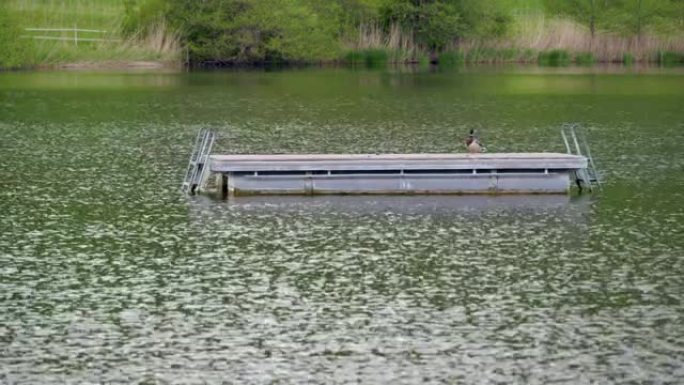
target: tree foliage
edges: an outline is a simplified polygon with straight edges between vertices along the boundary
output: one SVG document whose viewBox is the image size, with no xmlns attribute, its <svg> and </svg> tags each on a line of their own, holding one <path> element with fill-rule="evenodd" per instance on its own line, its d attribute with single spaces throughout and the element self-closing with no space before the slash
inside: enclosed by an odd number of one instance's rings
<svg viewBox="0 0 684 385">
<path fill-rule="evenodd" d="M 397 0 L 386 2 L 382 8 L 381 14 L 385 25 L 396 23 L 400 24 L 404 29 L 412 32 L 416 40 L 434 51 L 443 49 L 448 43 L 463 37 L 500 36 L 505 33 L 511 20 L 509 16 L 498 9 L 493 1 L 483 0 Z"/>
<path fill-rule="evenodd" d="M 677 25 L 671 22 L 682 15 L 676 11 L 684 2 L 680 0 L 618 0 L 619 11 L 615 21 L 615 29 L 629 35 L 635 35 L 641 37 L 647 29 L 659 30 L 663 29 L 667 30 L 671 25 Z"/>
<path fill-rule="evenodd" d="M 617 5 L 615 0 L 546 0 L 545 4 L 548 10 L 553 14 L 568 16 L 583 24 L 588 26 L 591 32 L 592 38 L 596 33 L 597 29 L 605 28 L 609 25 L 613 18 Z"/>
<path fill-rule="evenodd" d="M 413 33 L 416 40 L 433 50 L 441 49 L 452 39 L 460 35 L 463 29 L 461 22 L 461 16 L 457 7 L 449 1 L 429 0 L 406 0 L 388 3 L 382 10 L 382 16 L 386 24 L 396 23 L 402 26 L 405 30 L 409 30 Z"/>
<path fill-rule="evenodd" d="M 648 30 L 667 32 L 672 32 L 678 29 L 681 30 L 684 25 L 684 1 L 679 0 L 551 0 L 545 0 L 546 10 L 552 14 L 567 16 L 589 27 L 593 37 L 598 30 L 640 36 Z"/>
<path fill-rule="evenodd" d="M 181 35 L 194 61 L 258 62 L 281 61 L 309 61 L 315 59 L 331 59 L 339 53 L 337 18 L 339 11 L 336 7 L 324 6 L 322 0 L 152 0 L 160 4 L 155 7 L 138 6 L 140 11 L 128 20 L 142 19 L 154 20 L 153 12 L 144 13 L 141 11 L 153 9 L 164 17 Z M 130 9 L 137 9 L 134 4 Z"/>
</svg>

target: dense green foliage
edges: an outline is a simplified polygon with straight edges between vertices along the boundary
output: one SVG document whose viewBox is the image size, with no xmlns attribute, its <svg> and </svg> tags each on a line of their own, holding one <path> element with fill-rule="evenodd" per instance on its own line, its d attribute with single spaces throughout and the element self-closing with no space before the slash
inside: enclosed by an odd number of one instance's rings
<svg viewBox="0 0 684 385">
<path fill-rule="evenodd" d="M 397 22 L 404 30 L 410 31 L 417 42 L 434 51 L 442 50 L 448 43 L 463 37 L 494 37 L 503 35 L 506 31 L 511 20 L 510 16 L 501 11 L 492 0 L 396 0 L 386 2 L 381 8 L 381 20 L 385 27 Z"/>
<path fill-rule="evenodd" d="M 588 52 L 580 52 L 582 53 L 578 53 L 575 57 L 575 63 L 579 65 L 591 65 L 595 63 L 595 59 L 592 53 Z"/>
<path fill-rule="evenodd" d="M 658 52 L 658 62 L 665 65 L 677 65 L 684 64 L 684 53 L 665 51 L 667 52 Z"/>
<path fill-rule="evenodd" d="M 462 24 L 462 17 L 457 6 L 452 2 L 438 0 L 425 2 L 418 0 L 405 0 L 391 3 L 383 9 L 383 20 L 386 24 L 396 23 L 404 28 L 412 31 L 417 42 L 421 43 L 434 50 L 443 48 L 453 37 L 460 35 L 465 28 Z"/>
<path fill-rule="evenodd" d="M 564 66 L 569 65 L 571 61 L 570 54 L 565 50 L 552 50 L 548 52 L 544 52 L 539 55 L 538 62 L 540 65 L 551 66 Z"/>
<path fill-rule="evenodd" d="M 340 56 L 342 47 L 340 42 L 353 35 L 361 24 L 381 25 L 386 32 L 398 25 L 403 33 L 410 35 L 417 46 L 433 52 L 441 51 L 450 43 L 464 37 L 495 37 L 504 35 L 511 21 L 510 15 L 497 6 L 496 0 L 206 0 L 201 2 L 189 0 L 127 0 L 126 30 L 138 30 L 137 24 L 144 24 L 163 16 L 180 32 L 194 61 L 246 62 L 281 61 L 307 61 L 333 59 Z"/>
<path fill-rule="evenodd" d="M 387 51 L 379 49 L 365 49 L 367 50 L 353 51 L 348 52 L 345 59 L 349 63 L 353 65 L 363 65 L 370 68 L 375 67 L 380 67 L 386 65 L 389 60 L 389 55 Z"/>
<path fill-rule="evenodd" d="M 339 55 L 337 8 L 318 0 L 208 0 L 200 2 L 191 0 L 166 0 L 166 5 L 162 9 L 171 25 L 179 30 L 186 43 L 193 60 L 198 61 L 251 62 L 272 61 L 310 61 L 320 59 L 333 59 Z"/>
</svg>

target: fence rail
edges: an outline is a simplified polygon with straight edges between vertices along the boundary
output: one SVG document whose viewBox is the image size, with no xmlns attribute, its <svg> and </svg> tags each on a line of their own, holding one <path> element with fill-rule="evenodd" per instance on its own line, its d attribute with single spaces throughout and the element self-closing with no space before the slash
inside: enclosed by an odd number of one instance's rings
<svg viewBox="0 0 684 385">
<path fill-rule="evenodd" d="M 38 32 L 47 33 L 40 35 L 29 34 L 20 36 L 22 38 L 38 40 L 71 41 L 77 46 L 79 42 L 117 41 L 121 39 L 109 38 L 83 37 L 78 34 L 99 34 L 101 35 L 109 32 L 105 30 L 85 29 L 80 29 L 75 26 L 74 28 L 25 28 L 24 30 L 29 33 Z M 74 34 L 70 36 L 63 36 L 47 35 L 54 32 L 61 34 L 68 33 Z"/>
</svg>

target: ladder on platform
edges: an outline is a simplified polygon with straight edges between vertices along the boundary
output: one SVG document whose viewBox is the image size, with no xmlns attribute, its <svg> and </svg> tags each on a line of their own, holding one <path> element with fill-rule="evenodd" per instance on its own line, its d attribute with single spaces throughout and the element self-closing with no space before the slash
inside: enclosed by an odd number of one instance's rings
<svg viewBox="0 0 684 385">
<path fill-rule="evenodd" d="M 568 154 L 583 156 L 587 158 L 587 168 L 574 171 L 574 179 L 581 192 L 583 186 L 592 191 L 595 185 L 599 190 L 602 188 L 600 177 L 594 160 L 591 154 L 588 142 L 585 135 L 578 124 L 564 124 L 561 128 L 561 134 Z"/>
<path fill-rule="evenodd" d="M 198 132 L 182 186 L 182 191 L 188 194 L 194 194 L 204 181 L 208 171 L 207 162 L 212 150 L 213 145 L 218 136 L 212 129 L 201 128 Z"/>
</svg>

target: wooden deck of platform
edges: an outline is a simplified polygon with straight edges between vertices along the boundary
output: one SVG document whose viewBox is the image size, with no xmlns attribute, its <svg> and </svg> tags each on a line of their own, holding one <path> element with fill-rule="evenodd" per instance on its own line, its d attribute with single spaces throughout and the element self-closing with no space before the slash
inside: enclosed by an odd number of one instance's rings
<svg viewBox="0 0 684 385">
<path fill-rule="evenodd" d="M 210 155 L 210 171 L 219 173 L 232 172 L 322 171 L 405 170 L 499 170 L 532 169 L 573 170 L 587 167 L 587 158 L 580 156 L 558 153 L 489 153 L 485 154 L 293 154 L 271 155 Z"/>
</svg>

